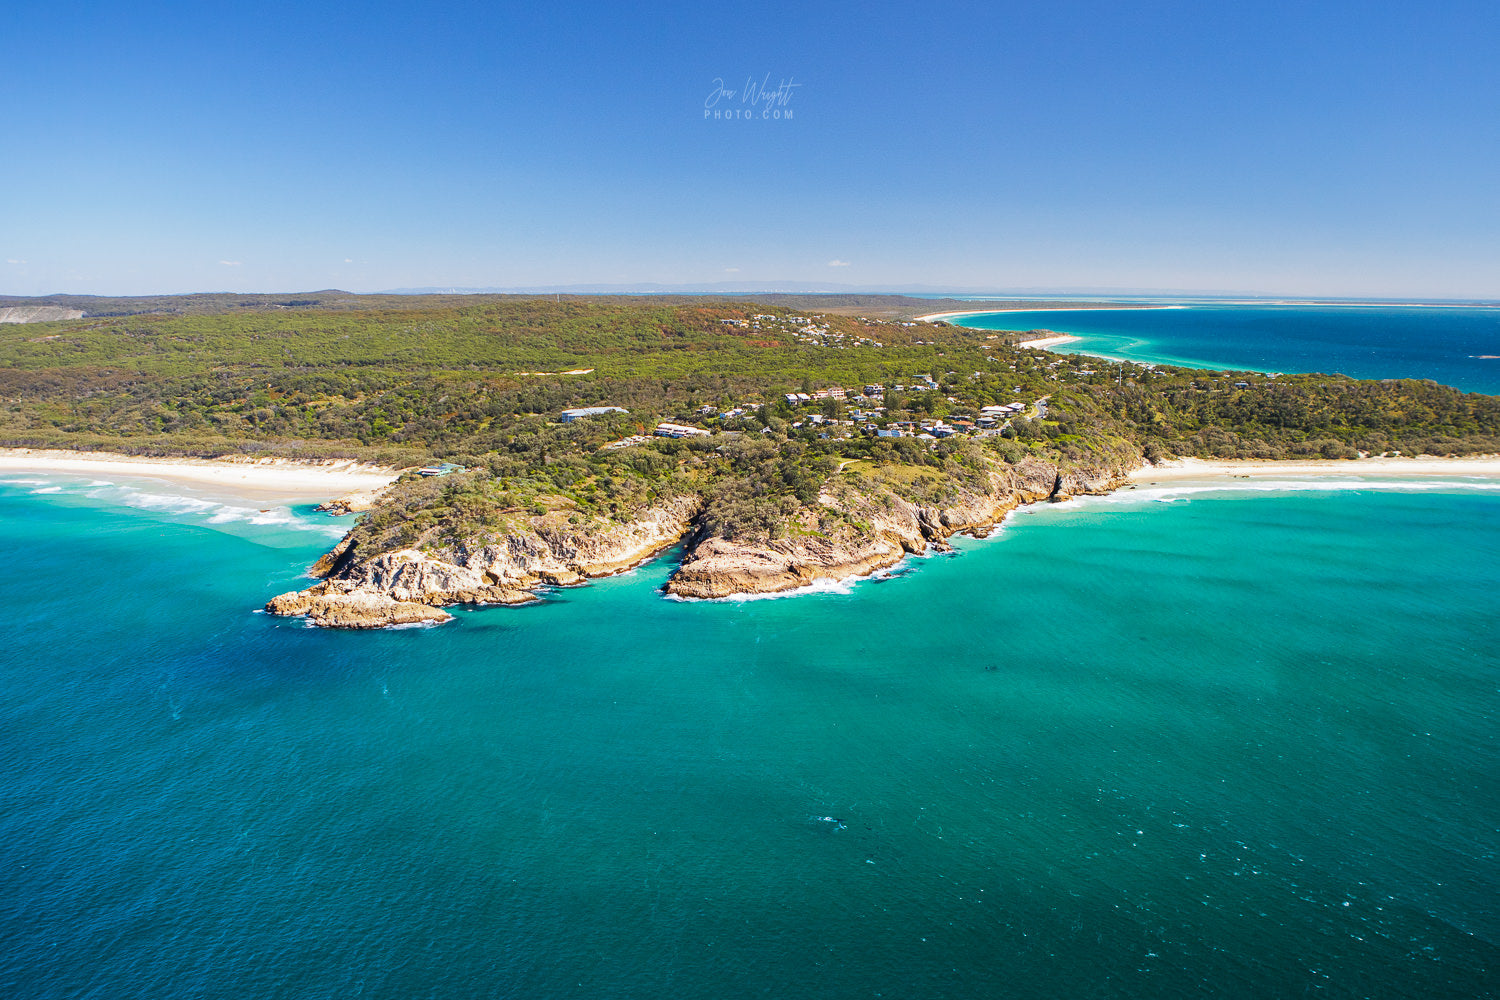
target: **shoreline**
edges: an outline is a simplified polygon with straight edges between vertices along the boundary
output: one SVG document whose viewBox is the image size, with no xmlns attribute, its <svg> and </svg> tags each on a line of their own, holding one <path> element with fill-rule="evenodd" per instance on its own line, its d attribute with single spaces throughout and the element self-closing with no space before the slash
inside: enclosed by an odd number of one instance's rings
<svg viewBox="0 0 1500 1000">
<path fill-rule="evenodd" d="M 1209 460 L 1193 458 L 1175 459 L 1161 465 L 1147 465 L 1130 472 L 1128 476 L 1132 483 L 1211 479 L 1221 477 L 1257 479 L 1288 476 L 1302 478 L 1337 476 L 1445 476 L 1458 475 L 1491 478 L 1500 477 L 1500 456 L 1442 457 L 1430 456 L 1333 460 L 1312 459 L 1268 460 Z"/>
<path fill-rule="evenodd" d="M 1040 309 L 1033 307 L 1016 307 L 958 311 L 937 313 L 914 317 L 915 322 L 930 322 L 945 321 L 953 317 L 962 317 L 1011 312 L 1093 312 L 1120 309 L 1135 311 L 1164 310 L 1186 308 L 1179 305 L 1125 305 L 1121 304 L 1085 307 L 1074 306 Z"/>
<path fill-rule="evenodd" d="M 359 491 L 377 494 L 397 476 L 399 471 L 347 461 L 307 462 L 285 459 L 223 459 L 145 458 L 103 453 L 87 454 L 52 450 L 0 449 L 0 472 L 157 479 L 213 489 L 252 501 L 300 501 L 323 499 Z M 1139 467 L 1114 480 L 1114 485 L 1101 494 L 1143 485 L 1224 484 L 1282 479 L 1333 480 L 1388 477 L 1395 478 L 1467 477 L 1500 480 L 1500 454 L 1469 457 L 1428 456 L 1342 460 L 1304 459 L 1278 460 L 1213 460 L 1185 458 Z M 833 592 L 842 594 L 859 581 L 884 576 L 913 555 L 909 550 L 890 562 L 843 575 L 818 576 L 792 585 L 732 592 L 711 597 L 666 595 L 676 601 L 732 602 Z M 568 583 L 582 584 L 594 578 L 626 572 L 659 558 L 676 542 L 661 543 L 604 573 L 586 573 Z M 1006 511 L 991 524 L 956 529 L 951 533 L 984 537 L 1020 510 L 1042 501 L 1031 498 Z M 437 614 L 422 601 L 421 614 L 440 621 Z"/>
<path fill-rule="evenodd" d="M 233 496 L 258 501 L 281 500 L 291 502 L 331 499 L 356 494 L 371 494 L 381 491 L 400 475 L 399 470 L 346 460 L 315 462 L 278 458 L 246 459 L 209 459 L 142 457 L 103 452 L 85 453 L 54 449 L 6 449 L 0 449 L 0 474 L 53 474 L 104 477 L 109 476 L 152 479 L 193 486 L 216 488 Z"/>
<path fill-rule="evenodd" d="M 1106 496 L 1147 483 L 1215 482 L 1224 477 L 1236 480 L 1290 477 L 1304 479 L 1365 476 L 1410 477 L 1419 478 L 1455 475 L 1500 479 L 1500 455 L 1452 457 L 1376 458 L 1349 460 L 1233 460 L 1175 459 L 1158 466 L 1147 465 L 1127 473 L 1124 481 Z M 840 577 L 820 577 L 801 585 L 776 590 L 736 593 L 718 597 L 703 598 L 666 594 L 666 599 L 686 603 L 728 603 L 819 594 L 845 594 L 859 582 L 903 575 L 897 568 L 915 558 L 926 558 L 941 549 L 930 545 L 921 554 L 908 553 L 888 566 Z M 954 530 L 953 535 L 987 540 L 1016 515 L 1030 507 L 1045 505 L 1046 500 L 1018 503 L 984 533 L 967 529 Z"/>
<path fill-rule="evenodd" d="M 1044 350 L 1066 343 L 1081 341 L 1082 337 L 1069 334 L 1059 334 L 1055 336 L 1033 339 L 1019 342 L 1016 346 L 1023 349 L 1033 349 Z"/>
<path fill-rule="evenodd" d="M 1001 305 L 990 309 L 952 311 L 913 317 L 917 322 L 934 322 L 956 317 L 1011 312 L 1063 312 L 1107 310 L 1111 309 L 1150 310 L 1191 308 L 1195 306 L 1276 306 L 1330 308 L 1458 308 L 1491 309 L 1500 308 L 1500 303 L 1488 302 L 1408 302 L 1275 299 L 1264 300 L 1254 299 L 1201 300 L 1165 304 L 1147 304 L 1123 303 L 1093 306 L 1064 306 L 1038 309 L 1034 306 L 1011 306 Z"/>
</svg>

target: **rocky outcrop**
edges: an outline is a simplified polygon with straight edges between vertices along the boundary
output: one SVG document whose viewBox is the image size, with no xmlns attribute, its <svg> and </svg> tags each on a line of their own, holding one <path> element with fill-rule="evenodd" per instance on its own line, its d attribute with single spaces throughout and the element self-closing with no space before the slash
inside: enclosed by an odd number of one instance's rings
<svg viewBox="0 0 1500 1000">
<path fill-rule="evenodd" d="M 805 587 L 819 580 L 867 576 L 929 546 L 944 547 L 946 538 L 958 532 L 986 534 L 1018 505 L 1086 493 L 1108 493 L 1123 480 L 1119 472 L 1103 469 L 1061 471 L 1050 463 L 1028 458 L 1017 465 L 991 472 L 988 490 L 964 490 L 956 501 L 941 507 L 915 504 L 894 498 L 884 510 L 856 509 L 870 531 L 759 542 L 743 542 L 711 537 L 695 541 L 665 589 L 668 593 L 685 598 L 718 598 L 742 594 L 773 593 Z M 826 507 L 849 510 L 852 497 L 824 492 L 818 499 Z"/>
<path fill-rule="evenodd" d="M 553 515 L 534 518 L 527 529 L 510 532 L 497 540 L 473 541 L 426 550 L 403 548 L 363 555 L 358 531 L 352 531 L 313 567 L 313 573 L 326 579 L 307 590 L 280 595 L 265 605 L 268 612 L 279 615 L 306 615 L 314 625 L 364 628 L 452 618 L 438 607 L 455 604 L 515 604 L 537 600 L 536 590 L 544 586 L 569 586 L 634 567 L 680 539 L 688 530 L 700 504 L 696 497 L 680 497 L 645 512 L 632 521 L 600 530 L 576 527 Z"/>
<path fill-rule="evenodd" d="M 422 603 L 399 601 L 387 596 L 371 593 L 344 593 L 330 592 L 324 583 L 305 591 L 283 594 L 269 601 L 265 609 L 272 614 L 290 616 L 306 616 L 312 624 L 323 627 L 354 628 L 374 628 L 418 624 L 438 624 L 451 620 L 452 616 L 438 608 Z"/>
<path fill-rule="evenodd" d="M 587 578 L 606 576 L 634 567 L 681 539 L 688 532 L 701 504 L 698 498 L 684 496 L 647 510 L 628 523 L 616 524 L 602 530 L 575 527 L 556 517 L 535 519 L 530 530 L 510 533 L 499 540 L 485 544 L 459 545 L 437 550 L 434 555 L 443 562 L 471 571 L 496 584 L 527 590 L 539 585 L 570 585 L 584 582 Z"/>
<path fill-rule="evenodd" d="M 779 540 L 766 543 L 742 543 L 711 536 L 694 545 L 666 588 L 668 593 L 686 598 L 719 598 L 745 594 L 770 593 L 801 588 L 821 579 L 838 579 L 867 575 L 897 562 L 909 551 L 898 538 L 882 534 L 857 542 L 839 542 L 815 537 L 798 541 Z"/>
</svg>

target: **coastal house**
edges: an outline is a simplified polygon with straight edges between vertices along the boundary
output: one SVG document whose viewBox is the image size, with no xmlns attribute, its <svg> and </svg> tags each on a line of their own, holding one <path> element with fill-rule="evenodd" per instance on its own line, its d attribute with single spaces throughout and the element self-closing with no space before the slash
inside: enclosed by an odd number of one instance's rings
<svg viewBox="0 0 1500 1000">
<path fill-rule="evenodd" d="M 645 443 L 650 439 L 641 435 L 631 435 L 631 436 L 603 445 L 601 450 L 615 450 Z"/>
<path fill-rule="evenodd" d="M 579 419 L 613 412 L 628 413 L 626 409 L 616 406 L 596 406 L 562 410 L 559 420 L 563 423 L 570 423 Z"/>
<path fill-rule="evenodd" d="M 442 476 L 458 472 L 466 471 L 467 467 L 445 462 L 439 464 L 420 468 L 417 471 L 420 476 L 427 477 Z"/>
<path fill-rule="evenodd" d="M 668 437 L 678 439 L 688 437 L 710 437 L 710 431 L 700 428 L 668 422 L 662 422 L 657 425 L 654 432 L 656 436 Z"/>
</svg>

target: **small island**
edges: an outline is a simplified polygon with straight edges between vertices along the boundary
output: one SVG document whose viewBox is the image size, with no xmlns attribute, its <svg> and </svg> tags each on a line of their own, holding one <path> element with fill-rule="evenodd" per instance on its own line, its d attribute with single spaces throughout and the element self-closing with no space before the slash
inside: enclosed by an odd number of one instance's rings
<svg viewBox="0 0 1500 1000">
<path fill-rule="evenodd" d="M 270 598 L 266 610 L 323 626 L 361 628 L 448 621 L 448 605 L 523 604 L 548 589 L 624 571 L 678 544 L 683 546 L 666 593 L 689 600 L 777 592 L 872 573 L 963 533 L 985 534 L 1018 505 L 1118 489 L 1132 469 L 1177 458 L 1351 460 L 1367 456 L 1470 455 L 1500 453 L 1500 399 L 1417 380 L 1360 381 L 1337 375 L 1201 371 L 1046 352 L 1051 330 L 980 331 L 917 318 L 945 302 L 868 296 L 668 297 L 364 296 L 321 291 L 294 296 L 195 296 L 134 300 L 23 300 L 14 305 L 84 312 L 0 330 L 0 445 L 146 455 L 356 462 L 409 470 L 387 489 L 329 503 L 328 510 L 358 517 L 344 538 L 315 565 L 316 585 Z"/>
</svg>

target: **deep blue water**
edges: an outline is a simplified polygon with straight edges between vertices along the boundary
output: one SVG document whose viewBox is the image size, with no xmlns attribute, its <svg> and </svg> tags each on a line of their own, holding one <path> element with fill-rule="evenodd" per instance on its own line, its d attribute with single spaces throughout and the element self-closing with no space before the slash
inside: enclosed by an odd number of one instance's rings
<svg viewBox="0 0 1500 1000">
<path fill-rule="evenodd" d="M 1492 994 L 1500 955 L 1500 651 L 1493 628 L 1500 585 L 1500 481 L 1258 484 L 1253 492 L 1170 488 L 1028 509 L 992 538 L 835 592 L 739 603 L 681 603 L 659 596 L 671 559 L 527 607 L 472 610 L 442 628 L 334 634 L 254 613 L 266 597 L 293 587 L 338 528 L 307 511 L 249 509 L 71 480 L 6 476 L 0 486 L 1 597 L 13 623 L 0 660 L 0 990 L 14 997 L 1247 997 L 1471 997 Z"/>
<path fill-rule="evenodd" d="M 1083 340 L 1056 348 L 1061 351 L 1094 354 L 1140 362 L 1254 371 L 1339 373 L 1359 378 L 1426 378 L 1468 391 L 1500 394 L 1500 308 L 1431 306 L 1333 306 L 1195 304 L 1171 308 L 1014 312 L 965 317 L 954 321 L 978 329 L 1048 329 L 1080 336 Z"/>
</svg>

